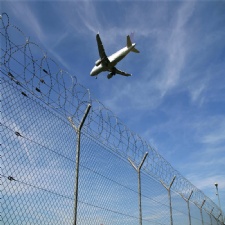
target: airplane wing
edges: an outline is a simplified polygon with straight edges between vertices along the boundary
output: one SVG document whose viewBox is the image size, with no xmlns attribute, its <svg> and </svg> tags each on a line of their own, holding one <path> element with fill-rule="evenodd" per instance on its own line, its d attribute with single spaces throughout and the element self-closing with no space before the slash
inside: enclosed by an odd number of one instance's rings
<svg viewBox="0 0 225 225">
<path fill-rule="evenodd" d="M 104 49 L 102 42 L 100 38 L 100 35 L 98 34 L 97 33 L 96 38 L 98 46 L 99 55 L 101 59 L 102 60 L 104 61 L 101 61 L 105 63 L 103 64 L 108 64 L 110 63 Z"/>
<path fill-rule="evenodd" d="M 120 70 L 115 67 L 114 66 L 113 71 L 117 74 L 119 74 L 125 76 L 131 76 L 133 75 Z"/>
</svg>

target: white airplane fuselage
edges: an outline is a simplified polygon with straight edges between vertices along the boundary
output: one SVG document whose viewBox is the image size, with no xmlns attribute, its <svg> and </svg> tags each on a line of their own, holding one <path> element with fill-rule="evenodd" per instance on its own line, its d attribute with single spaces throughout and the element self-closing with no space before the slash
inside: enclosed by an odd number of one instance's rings
<svg viewBox="0 0 225 225">
<path fill-rule="evenodd" d="M 101 63 L 97 66 L 94 66 L 92 70 L 91 71 L 90 75 L 92 76 L 96 76 L 100 73 L 105 71 L 109 71 L 113 69 L 117 63 L 123 59 L 135 46 L 135 43 L 134 43 L 129 47 L 125 47 L 108 57 L 109 63 L 108 65 L 103 65 L 105 64 Z"/>
</svg>

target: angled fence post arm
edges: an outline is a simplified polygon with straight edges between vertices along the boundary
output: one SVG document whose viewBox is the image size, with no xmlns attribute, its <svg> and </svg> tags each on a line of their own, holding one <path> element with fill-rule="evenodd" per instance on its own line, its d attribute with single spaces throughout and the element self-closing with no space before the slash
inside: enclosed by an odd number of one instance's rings
<svg viewBox="0 0 225 225">
<path fill-rule="evenodd" d="M 128 160 L 136 171 L 138 172 L 138 169 L 133 162 L 133 160 L 132 162 L 130 158 L 128 158 Z"/>
<path fill-rule="evenodd" d="M 77 223 L 77 213 L 78 199 L 78 195 L 79 177 L 79 173 L 80 155 L 80 144 L 81 130 L 83 126 L 87 116 L 90 110 L 91 106 L 89 103 L 88 105 L 85 112 L 80 124 L 78 125 L 80 126 L 76 127 L 72 119 L 73 118 L 68 117 L 68 121 L 69 120 L 77 135 L 77 139 L 76 154 L 76 162 L 75 179 L 74 202 L 74 216 L 73 225 L 76 225 Z"/>
<path fill-rule="evenodd" d="M 169 188 L 170 190 L 175 180 L 176 176 L 174 176 L 170 184 Z"/>
<path fill-rule="evenodd" d="M 146 152 L 139 166 L 139 169 L 140 171 L 146 158 L 148 154 L 148 152 Z"/>
<path fill-rule="evenodd" d="M 188 202 L 188 198 L 187 200 L 184 195 L 181 193 L 180 194 L 184 201 L 185 200 L 187 202 Z"/>
<path fill-rule="evenodd" d="M 167 192 L 169 188 L 168 188 L 164 182 L 160 180 L 161 184 L 163 185 L 166 190 L 167 188 Z"/>
<path fill-rule="evenodd" d="M 141 169 L 144 162 L 148 154 L 148 152 L 146 152 L 141 162 L 138 167 L 136 166 L 135 166 L 134 162 L 130 161 L 132 160 L 128 158 L 128 160 L 136 171 L 137 171 L 138 175 L 138 187 L 139 203 L 139 225 L 142 225 L 142 211 L 141 196 Z"/>
<path fill-rule="evenodd" d="M 193 192 L 193 190 L 192 190 L 187 200 L 189 201 L 192 196 Z"/>
<path fill-rule="evenodd" d="M 78 129 L 80 132 L 86 119 L 89 113 L 91 106 L 89 103 L 85 111 L 84 115 L 78 128 Z"/>
</svg>

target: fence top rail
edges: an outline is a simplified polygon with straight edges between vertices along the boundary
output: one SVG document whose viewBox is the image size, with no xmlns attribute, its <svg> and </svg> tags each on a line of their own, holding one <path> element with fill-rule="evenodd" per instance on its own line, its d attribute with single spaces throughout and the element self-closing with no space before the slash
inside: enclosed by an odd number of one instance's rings
<svg viewBox="0 0 225 225">
<path fill-rule="evenodd" d="M 0 63 L 1 67 L 1 73 L 18 85 L 20 85 L 31 94 L 65 117 L 70 117 L 77 126 L 80 122 L 87 105 L 91 104 L 90 112 L 85 122 L 83 130 L 124 157 L 129 158 L 135 162 L 139 162 L 147 151 L 149 153 L 143 165 L 143 170 L 159 181 L 163 181 L 168 186 L 175 175 L 176 177 L 172 189 L 187 199 L 193 191 L 190 200 L 199 206 L 205 198 L 207 204 L 204 205 L 207 211 L 212 212 L 215 217 L 219 216 L 220 211 L 219 207 L 200 190 L 195 187 L 192 183 L 185 178 L 176 170 L 148 143 L 138 135 L 130 130 L 114 113 L 98 100 L 92 97 L 89 89 L 78 83 L 76 76 L 70 74 L 62 69 L 58 63 L 47 54 L 40 45 L 34 42 L 23 33 L 20 29 L 11 23 L 8 14 L 3 12 L 0 17 L 1 59 Z"/>
</svg>

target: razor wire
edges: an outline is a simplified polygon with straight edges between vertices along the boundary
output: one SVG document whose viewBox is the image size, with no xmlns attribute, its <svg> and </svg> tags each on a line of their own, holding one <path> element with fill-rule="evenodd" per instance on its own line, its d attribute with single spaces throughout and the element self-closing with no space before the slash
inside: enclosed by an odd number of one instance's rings
<svg viewBox="0 0 225 225">
<path fill-rule="evenodd" d="M 208 214 L 213 209 L 212 215 L 216 218 L 220 215 L 220 210 L 218 206 L 200 190 L 195 187 L 192 183 L 185 178 L 176 170 L 148 143 L 138 135 L 130 130 L 111 110 L 107 108 L 98 100 L 92 97 L 89 89 L 79 83 L 75 75 L 72 75 L 61 68 L 55 60 L 48 56 L 47 52 L 38 44 L 34 42 L 28 37 L 17 27 L 10 23 L 9 16 L 4 12 L 0 17 L 1 51 L 1 72 L 5 79 L 11 80 L 15 85 L 20 86 L 27 91 L 21 92 L 25 97 L 28 93 L 35 97 L 52 109 L 66 118 L 70 118 L 74 121 L 75 125 L 78 125 L 88 104 L 92 105 L 91 109 L 83 128 L 86 133 L 124 158 L 129 158 L 138 163 L 145 153 L 149 153 L 143 166 L 143 171 L 158 181 L 163 181 L 167 186 L 176 175 L 172 190 L 187 198 L 193 190 L 193 194 L 190 200 L 199 208 L 203 200 L 207 200 L 203 208 Z"/>
</svg>

